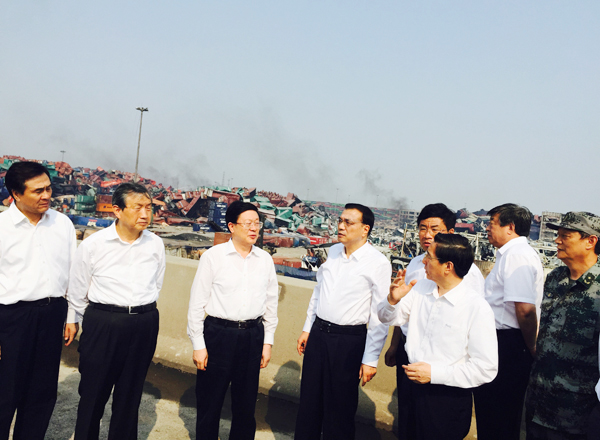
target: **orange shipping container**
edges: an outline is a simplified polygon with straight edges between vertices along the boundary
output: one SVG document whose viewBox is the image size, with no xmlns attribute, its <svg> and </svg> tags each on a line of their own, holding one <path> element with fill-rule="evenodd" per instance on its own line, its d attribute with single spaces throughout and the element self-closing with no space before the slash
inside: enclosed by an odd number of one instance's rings
<svg viewBox="0 0 600 440">
<path fill-rule="evenodd" d="M 97 203 L 96 207 L 96 211 L 99 212 L 111 212 L 113 211 L 112 206 L 113 206 L 112 203 Z"/>
<path fill-rule="evenodd" d="M 230 233 L 216 232 L 215 231 L 213 245 L 216 245 L 227 242 L 230 239 L 231 235 Z"/>
</svg>

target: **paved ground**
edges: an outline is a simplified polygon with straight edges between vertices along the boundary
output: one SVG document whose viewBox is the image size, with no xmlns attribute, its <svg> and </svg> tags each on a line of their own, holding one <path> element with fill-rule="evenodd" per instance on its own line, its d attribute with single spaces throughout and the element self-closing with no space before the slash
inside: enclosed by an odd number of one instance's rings
<svg viewBox="0 0 600 440">
<path fill-rule="evenodd" d="M 195 439 L 195 421 L 196 417 L 194 388 L 196 376 L 154 364 L 150 368 L 145 386 L 139 417 L 139 440 L 182 440 Z M 77 368 L 78 356 L 75 343 L 73 347 L 64 348 L 58 388 L 58 399 L 46 440 L 63 440 L 72 439 L 77 407 L 79 397 L 77 391 L 79 376 Z M 297 409 L 297 404 L 274 397 L 259 394 L 256 417 L 258 426 L 256 440 L 292 440 L 293 431 Z M 392 432 L 357 422 L 357 440 L 395 440 L 396 436 Z M 222 415 L 221 432 L 221 439 L 228 439 L 231 416 L 229 409 L 229 399 L 227 398 Z M 100 438 L 106 440 L 111 401 L 109 401 L 103 420 Z"/>
<path fill-rule="evenodd" d="M 195 439 L 195 421 L 196 417 L 194 388 L 196 376 L 152 363 L 146 380 L 139 418 L 139 440 L 182 440 Z M 64 349 L 59 379 L 57 404 L 45 440 L 72 440 L 79 397 L 76 390 L 79 384 L 77 341 L 72 346 Z M 272 396 L 259 395 L 256 412 L 257 426 L 256 440 L 292 440 L 297 407 L 294 403 Z M 397 440 L 391 431 L 357 422 L 356 440 Z M 220 439 L 227 440 L 231 419 L 230 402 L 228 397 L 223 408 Z M 103 418 L 100 439 L 106 439 L 110 417 L 110 400 Z M 471 429 L 467 439 L 476 439 L 475 421 L 473 417 Z M 522 439 L 526 438 L 522 430 Z"/>
</svg>

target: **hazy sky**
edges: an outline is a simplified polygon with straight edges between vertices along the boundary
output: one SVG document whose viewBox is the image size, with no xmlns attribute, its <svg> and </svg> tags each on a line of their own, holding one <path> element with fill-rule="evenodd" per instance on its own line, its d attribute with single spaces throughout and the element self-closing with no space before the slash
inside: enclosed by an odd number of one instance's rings
<svg viewBox="0 0 600 440">
<path fill-rule="evenodd" d="M 451 208 L 486 209 L 509 201 L 527 205 L 533 212 L 585 210 L 600 214 L 600 196 L 595 192 L 600 155 L 600 1 L 257 1 L 54 1 L 0 0 L 0 154 L 14 154 L 37 159 L 60 160 L 62 149 L 70 165 L 134 170 L 140 114 L 136 107 L 145 105 L 139 170 L 143 176 L 187 188 L 224 181 L 236 185 L 295 194 L 312 200 L 353 201 L 392 207 L 402 199 L 415 210 L 430 202 L 446 202 Z"/>
</svg>

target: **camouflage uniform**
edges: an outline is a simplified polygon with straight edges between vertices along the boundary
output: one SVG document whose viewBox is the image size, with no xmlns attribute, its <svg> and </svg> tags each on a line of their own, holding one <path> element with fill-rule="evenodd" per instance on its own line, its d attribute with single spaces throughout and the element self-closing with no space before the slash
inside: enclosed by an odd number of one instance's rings
<svg viewBox="0 0 600 440">
<path fill-rule="evenodd" d="M 599 377 L 598 343 L 600 332 L 600 267 L 594 265 L 576 281 L 569 279 L 569 269 L 563 266 L 553 270 L 546 279 L 542 304 L 540 328 L 537 343 L 537 358 L 533 366 L 526 400 L 527 416 L 533 422 L 545 427 L 574 434 L 585 434 L 588 417 L 597 403 L 598 398 L 594 389 Z"/>
</svg>

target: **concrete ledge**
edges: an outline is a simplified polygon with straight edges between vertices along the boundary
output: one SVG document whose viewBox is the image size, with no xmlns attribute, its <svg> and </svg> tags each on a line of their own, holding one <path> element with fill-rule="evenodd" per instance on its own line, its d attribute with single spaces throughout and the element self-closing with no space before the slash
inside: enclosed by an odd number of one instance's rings
<svg viewBox="0 0 600 440">
<path fill-rule="evenodd" d="M 275 337 L 272 359 L 268 367 L 261 372 L 259 388 L 260 393 L 274 396 L 294 402 L 298 402 L 300 391 L 300 379 L 302 359 L 296 352 L 296 341 L 302 330 L 308 305 L 315 283 L 288 277 L 278 276 L 280 291 L 278 310 L 279 322 Z M 164 283 L 158 304 L 160 315 L 160 329 L 154 361 L 169 367 L 192 373 L 196 371 L 192 358 L 192 346 L 187 334 L 187 314 L 190 291 L 199 261 L 167 256 L 167 266 Z M 359 392 L 360 396 L 357 417 L 363 421 L 391 430 L 397 409 L 395 368 L 389 368 L 384 365 L 382 354 L 376 377 Z M 383 354 L 389 343 L 384 347 Z"/>
</svg>

